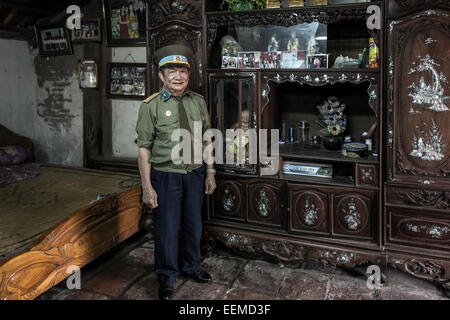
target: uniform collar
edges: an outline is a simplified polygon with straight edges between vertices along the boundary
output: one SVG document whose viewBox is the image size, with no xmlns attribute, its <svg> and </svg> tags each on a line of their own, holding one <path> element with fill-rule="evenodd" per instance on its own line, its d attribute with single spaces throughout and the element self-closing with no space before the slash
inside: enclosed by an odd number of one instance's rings
<svg viewBox="0 0 450 320">
<path fill-rule="evenodd" d="M 172 95 L 165 87 L 166 86 L 163 86 L 160 92 L 164 100 L 165 101 L 169 100 Z M 192 95 L 189 89 L 186 89 L 184 93 L 183 93 L 181 97 L 188 96 Z"/>
</svg>

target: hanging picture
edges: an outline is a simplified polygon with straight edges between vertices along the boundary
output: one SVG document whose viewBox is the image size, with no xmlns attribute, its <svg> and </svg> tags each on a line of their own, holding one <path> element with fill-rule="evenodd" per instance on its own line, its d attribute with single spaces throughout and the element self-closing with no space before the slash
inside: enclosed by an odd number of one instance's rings
<svg viewBox="0 0 450 320">
<path fill-rule="evenodd" d="M 147 91 L 146 79 L 147 65 L 144 63 L 108 63 L 107 88 L 107 98 L 115 98 L 124 99 L 122 98 L 140 100 L 146 97 L 146 89 Z"/>
<path fill-rule="evenodd" d="M 64 23 L 55 25 L 35 26 L 36 37 L 39 49 L 39 53 L 41 56 L 64 55 L 69 55 L 73 53 L 72 47 L 68 31 Z"/>
<path fill-rule="evenodd" d="M 103 0 L 103 7 L 107 40 L 107 46 L 146 46 L 146 1 L 142 0 L 132 0 L 128 1 L 118 0 Z"/>
<path fill-rule="evenodd" d="M 92 19 L 81 19 L 81 29 L 73 29 L 71 32 L 73 42 L 90 41 L 101 41 L 101 37 L 100 18 L 96 18 Z"/>
<path fill-rule="evenodd" d="M 80 88 L 84 89 L 91 88 L 97 88 L 98 86 L 98 69 L 96 61 L 92 60 L 80 60 L 78 64 L 78 72 L 79 84 Z"/>
</svg>

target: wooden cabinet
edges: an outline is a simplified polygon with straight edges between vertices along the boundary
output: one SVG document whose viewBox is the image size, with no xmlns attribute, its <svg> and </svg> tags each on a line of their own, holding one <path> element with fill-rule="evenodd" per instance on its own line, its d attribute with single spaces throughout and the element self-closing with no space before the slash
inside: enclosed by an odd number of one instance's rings
<svg viewBox="0 0 450 320">
<path fill-rule="evenodd" d="M 449 60 L 450 14 L 448 1 L 388 1 L 388 14 L 390 18 L 386 21 L 388 40 L 387 54 L 388 60 L 387 78 L 386 157 L 387 178 L 385 183 L 384 204 L 385 219 L 384 232 L 384 239 L 391 264 L 416 276 L 431 280 L 440 281 L 449 277 L 450 227 L 450 111 L 448 79 L 450 75 Z"/>
<path fill-rule="evenodd" d="M 388 49 L 389 63 L 388 86 L 388 117 L 387 126 L 388 130 L 387 157 L 389 183 L 400 184 L 417 184 L 425 186 L 436 185 L 450 186 L 450 125 L 450 105 L 448 99 L 448 86 L 447 79 L 450 75 L 449 61 L 450 51 L 448 44 L 450 35 L 449 30 L 449 11 L 442 10 L 416 12 L 396 20 L 389 21 L 389 44 Z"/>
</svg>

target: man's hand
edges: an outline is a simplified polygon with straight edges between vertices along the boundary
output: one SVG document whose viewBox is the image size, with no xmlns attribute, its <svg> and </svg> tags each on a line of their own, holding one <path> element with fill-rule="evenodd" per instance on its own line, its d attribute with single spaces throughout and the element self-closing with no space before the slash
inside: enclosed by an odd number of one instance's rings
<svg viewBox="0 0 450 320">
<path fill-rule="evenodd" d="M 143 189 L 143 200 L 142 198 L 143 203 L 147 205 L 148 207 L 152 209 L 158 207 L 157 196 L 157 194 L 155 190 L 150 186 L 150 187 Z"/>
<path fill-rule="evenodd" d="M 216 188 L 216 184 L 215 177 L 213 173 L 207 173 L 207 175 L 205 181 L 205 194 L 213 194 Z"/>
</svg>

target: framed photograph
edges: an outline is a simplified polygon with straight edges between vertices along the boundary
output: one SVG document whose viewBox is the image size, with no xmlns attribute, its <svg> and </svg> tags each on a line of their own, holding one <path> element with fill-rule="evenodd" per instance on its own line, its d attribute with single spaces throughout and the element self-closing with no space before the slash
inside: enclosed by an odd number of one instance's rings
<svg viewBox="0 0 450 320">
<path fill-rule="evenodd" d="M 327 69 L 328 67 L 328 55 L 326 54 L 316 54 L 312 55 L 307 55 L 308 68 L 311 69 Z"/>
<path fill-rule="evenodd" d="M 305 69 L 307 68 L 306 57 L 306 51 L 283 51 L 281 57 L 281 69 Z"/>
<path fill-rule="evenodd" d="M 277 51 L 272 51 L 274 52 L 261 52 L 260 59 L 260 65 L 261 69 L 280 69 L 280 66 L 281 52 Z"/>
<path fill-rule="evenodd" d="M 108 46 L 146 46 L 146 7 L 147 5 L 145 0 L 132 0 L 128 1 L 118 0 L 103 0 L 103 9 L 107 42 Z"/>
<path fill-rule="evenodd" d="M 39 49 L 39 54 L 42 56 L 65 55 L 71 55 L 73 51 L 68 30 L 64 23 L 55 25 L 35 26 L 35 31 Z"/>
<path fill-rule="evenodd" d="M 95 18 L 91 19 L 81 19 L 81 29 L 73 29 L 71 32 L 71 36 L 72 42 L 93 41 L 101 41 L 101 25 L 100 18 Z"/>
<path fill-rule="evenodd" d="M 260 67 L 260 52 L 238 52 L 239 64 L 239 68 L 242 69 L 259 69 Z"/>
<path fill-rule="evenodd" d="M 85 89 L 94 88 L 98 88 L 98 68 L 97 64 L 95 60 L 80 60 L 78 64 L 78 72 L 79 84 L 80 88 Z"/>
<path fill-rule="evenodd" d="M 223 56 L 222 59 L 222 69 L 237 69 L 238 67 L 239 61 L 238 57 L 228 56 Z"/>
<path fill-rule="evenodd" d="M 109 63 L 108 66 L 107 83 L 106 94 L 108 98 L 131 99 L 141 100 L 145 98 L 147 88 L 146 79 L 147 65 L 144 63 Z"/>
</svg>

